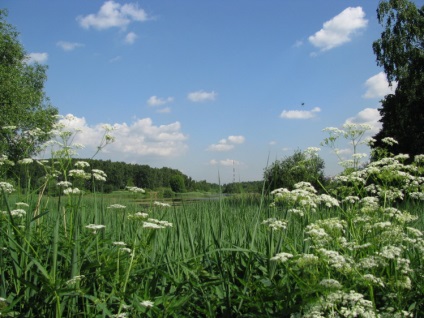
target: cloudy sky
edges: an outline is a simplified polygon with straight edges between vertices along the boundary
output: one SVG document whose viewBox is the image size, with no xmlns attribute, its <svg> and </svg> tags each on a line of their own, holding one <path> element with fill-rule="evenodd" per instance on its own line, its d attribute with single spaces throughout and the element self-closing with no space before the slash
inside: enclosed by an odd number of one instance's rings
<svg viewBox="0 0 424 318">
<path fill-rule="evenodd" d="M 178 169 L 196 180 L 231 182 L 235 176 L 237 181 L 261 180 L 266 163 L 289 156 L 296 150 L 317 147 L 327 135 L 322 130 L 326 127 L 340 127 L 347 122 L 372 124 L 375 133 L 379 128 L 379 100 L 390 91 L 382 68 L 377 67 L 371 43 L 379 37 L 382 29 L 375 19 L 378 0 L 349 1 L 331 0 L 312 1 L 308 0 L 285 1 L 277 0 L 214 1 L 176 0 L 116 1 L 92 0 L 52 1 L 3 0 L 0 7 L 8 9 L 8 22 L 16 27 L 31 62 L 35 61 L 48 65 L 47 94 L 62 115 L 73 114 L 75 118 L 71 125 L 82 129 L 74 141 L 86 145 L 78 154 L 85 158 L 92 156 L 102 137 L 104 124 L 113 125 L 116 142 L 104 149 L 96 158 Z M 326 173 L 330 175 L 339 171 L 337 160 L 330 150 L 323 148 L 319 154 L 326 160 Z"/>
</svg>

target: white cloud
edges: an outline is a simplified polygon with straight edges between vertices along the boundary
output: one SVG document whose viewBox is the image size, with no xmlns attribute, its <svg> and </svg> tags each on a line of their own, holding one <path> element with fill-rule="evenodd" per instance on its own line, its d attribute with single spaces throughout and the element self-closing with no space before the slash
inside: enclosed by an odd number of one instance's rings
<svg viewBox="0 0 424 318">
<path fill-rule="evenodd" d="M 316 107 L 311 110 L 308 111 L 304 110 L 283 110 L 283 111 L 280 115 L 281 118 L 290 119 L 308 119 L 313 118 L 317 115 L 315 114 L 319 112 L 322 110 L 318 107 Z"/>
<path fill-rule="evenodd" d="M 378 109 L 372 108 L 365 108 L 353 117 L 348 118 L 345 122 L 346 123 L 362 124 L 366 124 L 371 126 L 371 130 L 370 133 L 375 134 L 381 129 L 382 125 L 379 121 L 381 117 L 380 113 L 379 113 Z"/>
<path fill-rule="evenodd" d="M 189 93 L 187 96 L 188 99 L 193 102 L 198 102 L 211 101 L 215 100 L 217 94 L 213 91 L 212 92 L 208 92 L 201 90 L 198 91 Z"/>
<path fill-rule="evenodd" d="M 234 145 L 225 143 L 217 143 L 219 144 L 214 144 L 210 145 L 207 149 L 209 151 L 218 152 L 222 152 L 232 150 L 234 147 Z"/>
<path fill-rule="evenodd" d="M 230 159 L 219 160 L 213 159 L 209 161 L 209 164 L 213 166 L 219 165 L 228 167 L 231 166 L 235 165 L 239 165 L 242 163 L 236 160 Z"/>
<path fill-rule="evenodd" d="M 365 85 L 367 89 L 364 95 L 362 96 L 365 98 L 381 98 L 389 94 L 394 93 L 395 90 L 397 86 L 397 82 L 393 82 L 391 87 L 390 87 L 385 74 L 384 72 L 380 72 L 366 80 Z"/>
<path fill-rule="evenodd" d="M 245 137 L 243 136 L 230 136 L 227 138 L 228 142 L 235 144 L 240 144 L 244 143 L 245 139 Z"/>
<path fill-rule="evenodd" d="M 135 121 L 129 125 L 125 123 L 117 123 L 113 125 L 114 129 L 111 133 L 117 140 L 102 150 L 111 160 L 135 159 L 148 156 L 153 157 L 174 157 L 182 154 L 189 148 L 185 142 L 188 138 L 181 130 L 181 125 L 178 121 L 167 125 L 155 126 L 150 118 L 143 118 Z M 84 118 L 73 117 L 76 118 L 72 121 L 62 120 L 67 126 L 82 131 L 76 134 L 74 142 L 85 145 L 84 154 L 87 153 L 87 157 L 94 154 L 105 132 L 104 128 L 104 124 L 89 125 Z"/>
<path fill-rule="evenodd" d="M 47 62 L 48 58 L 48 53 L 30 53 L 29 55 L 28 53 L 27 59 L 29 64 L 34 63 L 43 63 Z"/>
<path fill-rule="evenodd" d="M 125 4 L 121 5 L 122 4 L 113 1 L 106 1 L 100 8 L 98 13 L 94 14 L 90 14 L 85 16 L 78 16 L 77 20 L 82 27 L 88 29 L 91 27 L 100 30 L 116 27 L 124 29 L 132 22 L 136 21 L 141 22 L 148 20 L 149 18 L 147 14 L 143 9 L 138 7 L 138 4 L 132 3 Z"/>
<path fill-rule="evenodd" d="M 59 41 L 58 43 L 57 41 L 57 46 L 58 46 L 64 50 L 65 51 L 71 51 L 79 47 L 83 47 L 84 45 L 80 43 L 75 42 Z"/>
<path fill-rule="evenodd" d="M 162 109 L 158 109 L 157 112 L 158 113 L 169 113 L 171 112 L 171 108 L 170 107 L 166 107 Z"/>
<path fill-rule="evenodd" d="M 223 166 L 228 166 L 239 165 L 240 163 L 239 161 L 231 159 L 226 159 L 224 160 L 220 160 L 220 164 Z"/>
<path fill-rule="evenodd" d="M 339 14 L 323 24 L 323 28 L 308 38 L 310 43 L 322 51 L 326 51 L 334 48 L 351 41 L 351 37 L 357 31 L 366 27 L 368 22 L 365 18 L 365 13 L 361 7 L 348 7 Z"/>
<path fill-rule="evenodd" d="M 235 146 L 235 144 L 240 144 L 244 143 L 246 137 L 242 136 L 229 136 L 229 137 L 225 139 L 221 139 L 217 144 L 213 144 L 208 147 L 207 149 L 208 151 L 221 152 L 232 150 Z"/>
<path fill-rule="evenodd" d="M 147 104 L 150 106 L 160 106 L 169 103 L 173 102 L 174 98 L 173 97 L 161 98 L 156 96 L 152 96 L 147 100 Z"/>
<path fill-rule="evenodd" d="M 129 32 L 125 37 L 125 43 L 129 44 L 133 44 L 138 37 L 136 33 L 132 32 Z"/>
</svg>

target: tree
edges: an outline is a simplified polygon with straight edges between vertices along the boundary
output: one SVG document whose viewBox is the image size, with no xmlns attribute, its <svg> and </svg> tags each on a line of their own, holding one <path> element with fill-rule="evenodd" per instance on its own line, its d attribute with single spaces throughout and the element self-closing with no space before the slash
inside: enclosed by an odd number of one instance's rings
<svg viewBox="0 0 424 318">
<path fill-rule="evenodd" d="M 376 55 L 377 65 L 383 67 L 390 84 L 397 81 L 398 85 L 394 93 L 387 95 L 382 101 L 382 106 L 379 110 L 381 115 L 382 129 L 375 137 L 376 141 L 373 147 L 388 148 L 382 141 L 385 137 L 391 137 L 397 140 L 398 144 L 389 149 L 393 154 L 405 153 L 411 156 L 424 153 L 424 28 L 424 5 L 419 10 L 413 2 L 406 0 L 389 0 L 380 2 L 377 12 L 378 21 L 384 28 L 380 38 L 373 43 L 373 50 Z"/>
<path fill-rule="evenodd" d="M 173 192 L 180 193 L 185 192 L 185 190 L 184 177 L 181 175 L 173 175 L 170 179 L 170 186 Z"/>
<path fill-rule="evenodd" d="M 324 170 L 325 164 L 322 158 L 319 157 L 316 153 L 312 154 L 298 150 L 293 153 L 293 155 L 286 157 L 282 160 L 277 160 L 266 169 L 265 168 L 264 177 L 266 184 L 266 188 L 270 191 L 283 187 L 292 190 L 294 185 L 295 184 L 302 181 L 309 182 L 316 188 L 320 188 L 320 183 L 323 184 L 324 178 Z"/>
<path fill-rule="evenodd" d="M 1 110 L 0 121 L 0 154 L 5 155 L 14 162 L 37 153 L 39 145 L 49 139 L 52 127 L 56 120 L 57 109 L 52 106 L 44 91 L 44 84 L 47 78 L 46 73 L 47 67 L 37 63 L 29 64 L 26 52 L 18 39 L 19 34 L 14 27 L 6 22 L 7 10 L 0 10 L 0 106 Z"/>
</svg>

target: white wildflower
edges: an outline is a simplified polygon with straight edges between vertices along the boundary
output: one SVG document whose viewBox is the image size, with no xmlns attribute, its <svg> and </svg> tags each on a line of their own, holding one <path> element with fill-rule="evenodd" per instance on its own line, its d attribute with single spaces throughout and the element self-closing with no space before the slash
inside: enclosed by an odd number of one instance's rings
<svg viewBox="0 0 424 318">
<path fill-rule="evenodd" d="M 353 204 L 359 201 L 360 200 L 358 196 L 347 196 L 341 201 Z"/>
<path fill-rule="evenodd" d="M 5 193 L 9 193 L 9 194 L 13 192 L 14 191 L 16 190 L 14 188 L 10 183 L 6 182 L 0 182 L 0 189 L 2 189 Z"/>
<path fill-rule="evenodd" d="M 140 301 L 140 305 L 144 307 L 149 308 L 154 306 L 154 302 L 153 302 L 149 300 L 145 300 L 141 302 Z"/>
<path fill-rule="evenodd" d="M 125 209 L 126 207 L 126 206 L 119 204 L 113 204 L 108 207 L 106 208 L 111 209 Z"/>
<path fill-rule="evenodd" d="M 402 280 L 397 280 L 397 286 L 404 289 L 411 289 L 412 285 L 412 283 L 409 277 L 405 276 Z"/>
<path fill-rule="evenodd" d="M 415 155 L 414 160 L 414 162 L 419 163 L 424 162 L 424 154 L 419 154 L 421 155 Z"/>
<path fill-rule="evenodd" d="M 166 227 L 159 225 L 155 223 L 148 222 L 144 222 L 143 224 L 143 228 L 154 229 L 162 229 Z"/>
<path fill-rule="evenodd" d="M 282 230 L 286 229 L 287 225 L 287 222 L 275 219 L 276 218 L 270 218 L 268 219 L 263 221 L 262 224 L 268 225 L 268 227 L 272 230 Z"/>
<path fill-rule="evenodd" d="M 341 289 L 342 287 L 342 285 L 337 280 L 333 279 L 324 279 L 320 281 L 319 285 L 320 285 L 326 288 L 335 289 Z"/>
<path fill-rule="evenodd" d="M 129 254 L 131 254 L 132 250 L 129 248 L 124 247 L 119 249 L 122 250 L 120 251 L 127 252 Z"/>
<path fill-rule="evenodd" d="M 163 220 L 159 220 L 151 218 L 150 217 L 147 221 L 151 223 L 154 223 L 164 227 L 172 227 L 173 225 L 173 224 L 167 221 Z"/>
<path fill-rule="evenodd" d="M 84 161 L 77 161 L 74 165 L 75 167 L 80 168 L 88 167 L 91 165 L 88 162 Z"/>
<path fill-rule="evenodd" d="M 88 229 L 92 230 L 94 235 L 95 234 L 97 233 L 97 230 L 103 229 L 107 226 L 103 225 L 93 224 L 88 224 L 90 225 L 84 226 Z"/>
<path fill-rule="evenodd" d="M 394 138 L 390 137 L 386 137 L 381 140 L 381 141 L 386 144 L 388 145 L 392 145 L 391 146 L 395 144 L 398 144 L 398 140 L 397 142 Z"/>
<path fill-rule="evenodd" d="M 62 187 L 67 188 L 72 186 L 72 183 L 68 181 L 61 181 L 57 183 L 58 188 L 59 187 Z"/>
<path fill-rule="evenodd" d="M 77 188 L 67 188 L 63 190 L 63 193 L 66 195 L 76 194 L 80 194 L 83 192 Z"/>
<path fill-rule="evenodd" d="M 10 214 L 12 217 L 16 217 L 20 218 L 25 216 L 26 215 L 26 211 L 22 209 L 14 209 L 16 210 L 12 210 L 11 209 Z M 9 212 L 5 211 L 2 213 L 7 215 L 8 213 Z"/>
<path fill-rule="evenodd" d="M 304 217 L 304 212 L 302 210 L 293 208 L 292 209 L 288 209 L 288 211 L 286 212 L 298 215 L 302 217 L 303 215 Z"/>
<path fill-rule="evenodd" d="M 31 164 L 34 160 L 30 158 L 25 158 L 20 160 L 17 162 L 20 164 L 26 165 L 27 164 Z"/>
<path fill-rule="evenodd" d="M 383 246 L 380 253 L 379 251 L 377 254 L 378 255 L 387 259 L 394 259 L 398 258 L 401 254 L 402 253 L 402 249 L 396 246 L 389 245 L 387 246 Z"/>
<path fill-rule="evenodd" d="M 73 285 L 80 281 L 84 278 L 86 277 L 83 275 L 78 275 L 80 276 L 75 276 L 71 279 L 66 282 L 65 284 L 68 285 Z"/>
<path fill-rule="evenodd" d="M 371 274 L 365 274 L 363 277 L 365 281 L 366 281 L 373 284 L 378 285 L 382 287 L 385 287 L 385 285 L 382 279 L 375 276 Z"/>
<path fill-rule="evenodd" d="M 127 244 L 126 243 L 121 241 L 116 241 L 118 242 L 114 242 L 111 244 L 118 246 L 126 246 Z"/>
<path fill-rule="evenodd" d="M 16 202 L 15 205 L 19 207 L 29 207 L 29 204 L 28 204 L 24 202 Z"/>
<path fill-rule="evenodd" d="M 95 180 L 100 181 L 106 181 L 107 175 L 104 171 L 97 169 L 92 169 L 92 175 Z"/>
<path fill-rule="evenodd" d="M 155 206 L 168 207 L 172 206 L 171 205 L 167 203 L 164 203 L 156 201 L 154 203 Z"/>
<path fill-rule="evenodd" d="M 291 258 L 293 258 L 293 254 L 287 253 L 282 252 L 277 254 L 273 257 L 272 256 L 271 260 L 276 261 L 283 263 L 287 261 Z"/>
<path fill-rule="evenodd" d="M 69 176 L 77 178 L 89 179 L 91 177 L 90 174 L 86 173 L 84 170 L 80 169 L 73 169 L 69 171 Z"/>
<path fill-rule="evenodd" d="M 329 195 L 325 194 L 321 194 L 318 198 L 320 202 L 324 203 L 326 207 L 330 208 L 333 207 L 338 207 L 339 205 L 339 204 L 338 200 L 334 198 Z"/>
<path fill-rule="evenodd" d="M 301 254 L 297 260 L 296 259 L 296 264 L 300 267 L 310 266 L 313 265 L 317 265 L 319 262 L 319 257 L 313 254 Z"/>
<path fill-rule="evenodd" d="M 128 186 L 126 187 L 128 191 L 135 193 L 145 193 L 145 190 L 141 188 L 134 186 Z"/>
<path fill-rule="evenodd" d="M 142 212 L 136 212 L 135 214 L 131 214 L 127 217 L 130 219 L 143 219 L 148 217 L 148 213 Z"/>
</svg>

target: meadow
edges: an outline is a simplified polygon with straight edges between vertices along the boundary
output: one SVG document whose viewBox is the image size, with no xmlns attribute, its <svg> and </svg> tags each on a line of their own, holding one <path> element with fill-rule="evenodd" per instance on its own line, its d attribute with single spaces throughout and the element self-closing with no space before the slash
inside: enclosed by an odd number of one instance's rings
<svg viewBox="0 0 424 318">
<path fill-rule="evenodd" d="M 103 195 L 98 190 L 108 173 L 93 169 L 85 162 L 81 161 L 70 167 L 70 145 L 66 143 L 72 134 L 59 135 L 66 138 L 53 155 L 55 164 L 39 162 L 46 173 L 45 181 L 38 189 L 21 188 L 16 180 L 0 180 L 0 315 L 4 317 L 360 317 L 422 317 L 424 313 L 424 241 L 423 236 L 424 156 L 409 157 L 380 152 L 380 158 L 360 168 L 357 162 L 333 179 L 325 188 L 315 189 L 308 182 L 299 182 L 291 189 L 282 188 L 256 195 L 248 194 L 190 202 L 183 197 L 177 206 L 170 202 L 150 200 L 149 204 L 139 204 L 147 195 L 142 188 L 130 187 L 124 192 Z M 92 178 L 92 190 L 78 187 L 88 178 Z M 48 195 L 50 187 L 60 188 L 59 195 Z M 10 162 L 3 156 L 0 167 L 5 170 Z M 17 163 L 24 167 L 32 158 Z"/>
</svg>

